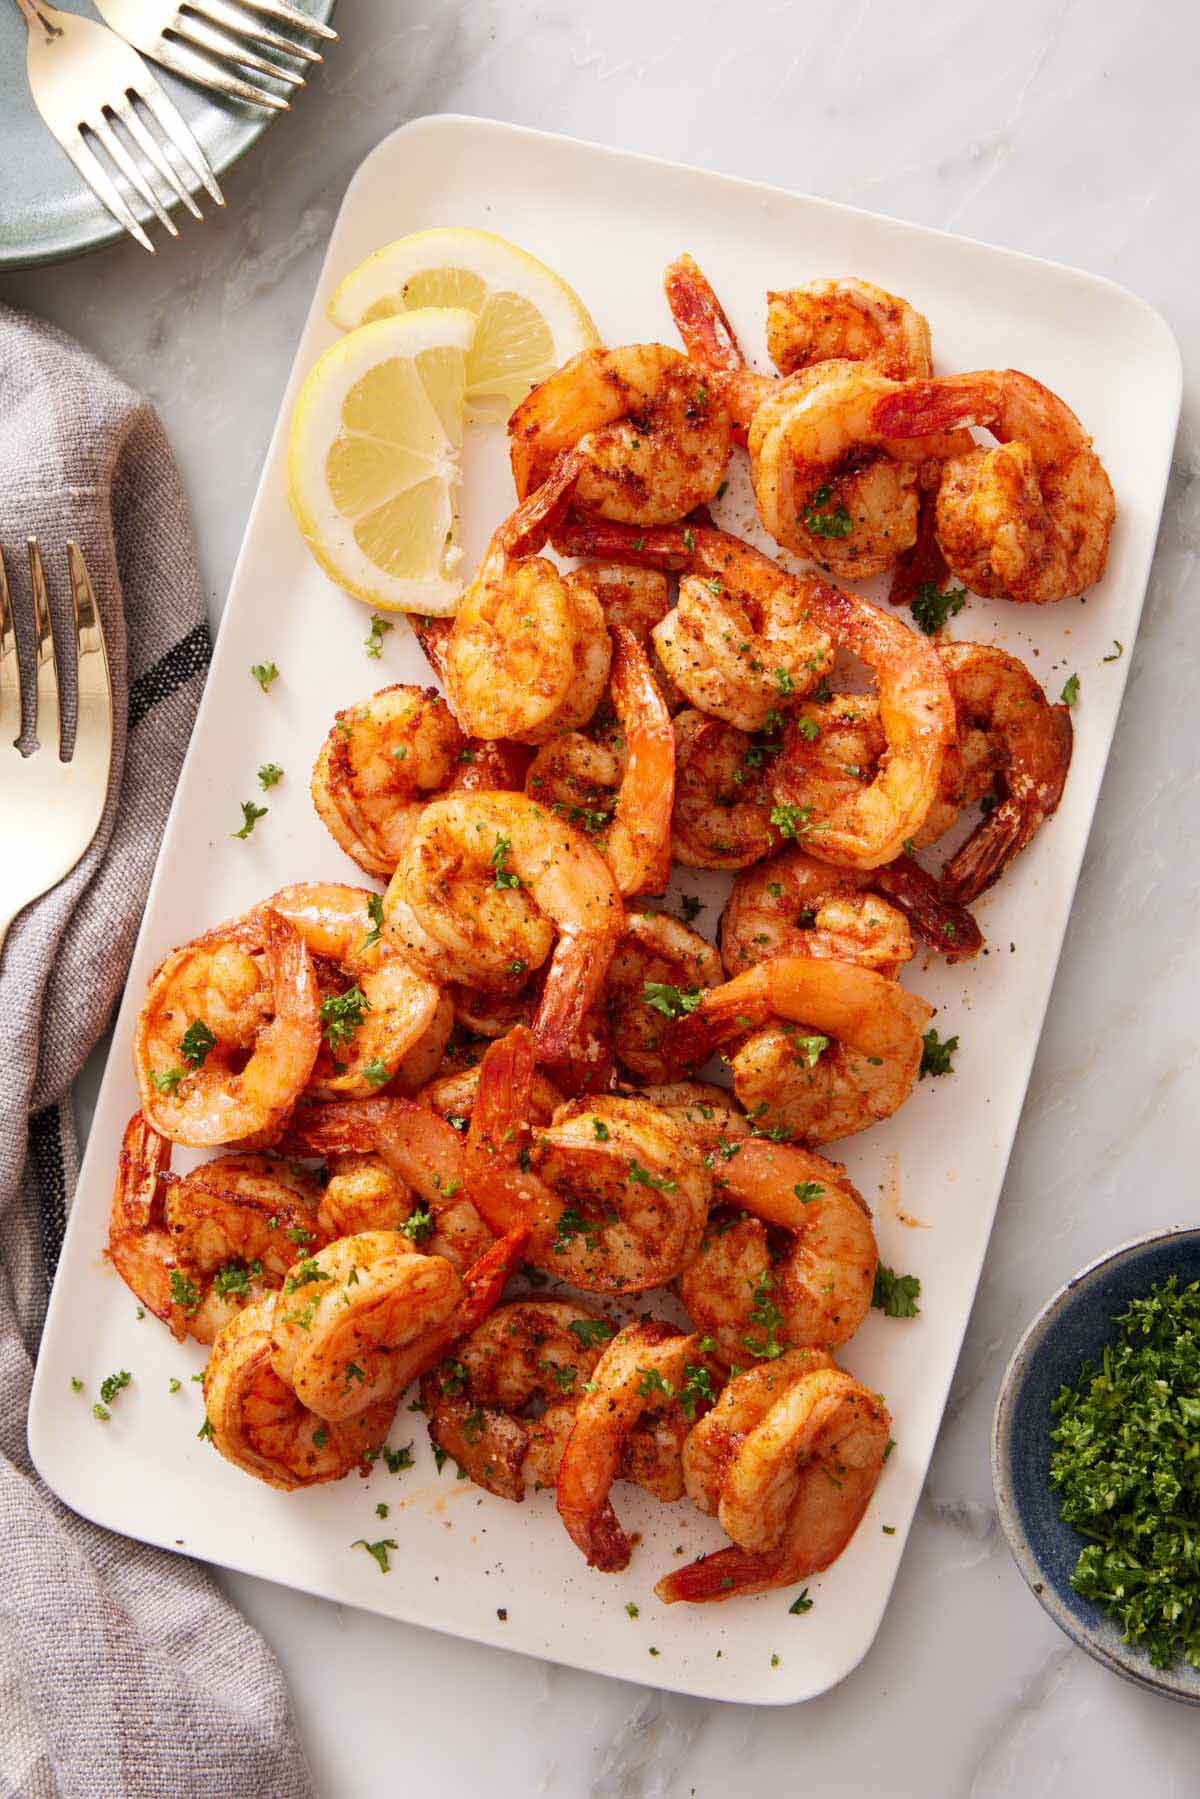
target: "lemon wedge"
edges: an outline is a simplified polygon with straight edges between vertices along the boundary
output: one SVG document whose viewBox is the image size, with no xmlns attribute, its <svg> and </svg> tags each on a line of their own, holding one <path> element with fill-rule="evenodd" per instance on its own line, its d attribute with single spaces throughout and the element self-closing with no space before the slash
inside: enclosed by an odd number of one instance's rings
<svg viewBox="0 0 1200 1799">
<path fill-rule="evenodd" d="M 314 557 L 338 585 L 376 609 L 441 614 L 452 612 L 462 589 L 455 527 L 466 373 L 477 324 L 476 313 L 462 308 L 425 308 L 399 313 L 356 328 L 322 355 L 306 378 L 292 414 L 287 461 L 287 493 L 292 512 Z"/>
<path fill-rule="evenodd" d="M 547 266 L 500 236 L 472 228 L 443 228 L 415 233 L 378 250 L 342 281 L 330 304 L 327 316 L 343 330 L 426 307 L 467 308 L 479 323 L 467 361 L 466 402 L 470 418 L 492 420 L 505 417 L 528 392 L 575 354 L 600 342 L 595 326 L 577 294 Z"/>
</svg>

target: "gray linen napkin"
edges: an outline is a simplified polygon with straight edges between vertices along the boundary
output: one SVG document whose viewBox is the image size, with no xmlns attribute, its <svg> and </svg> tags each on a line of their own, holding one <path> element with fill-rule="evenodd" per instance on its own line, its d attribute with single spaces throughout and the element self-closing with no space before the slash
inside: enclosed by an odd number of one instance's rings
<svg viewBox="0 0 1200 1799">
<path fill-rule="evenodd" d="M 80 543 L 97 590 L 112 672 L 116 717 L 112 783 L 96 841 L 71 875 L 14 921 L 0 967 L 0 1382 L 0 1789 L 6 1795 L 303 1797 L 313 1792 L 279 1668 L 265 1644 L 196 1564 L 95 1528 L 65 1508 L 42 1486 L 27 1456 L 26 1421 L 33 1362 L 77 1169 L 69 1087 L 107 1023 L 123 984 L 155 857 L 208 665 L 210 646 L 183 493 L 162 425 L 150 407 L 68 338 L 45 324 L 0 306 L 0 541 L 18 609 L 28 602 L 24 539 L 39 536 L 58 600 L 66 596 L 62 557 L 68 536 Z M 20 855 L 20 842 L 0 845 L 0 854 Z"/>
</svg>

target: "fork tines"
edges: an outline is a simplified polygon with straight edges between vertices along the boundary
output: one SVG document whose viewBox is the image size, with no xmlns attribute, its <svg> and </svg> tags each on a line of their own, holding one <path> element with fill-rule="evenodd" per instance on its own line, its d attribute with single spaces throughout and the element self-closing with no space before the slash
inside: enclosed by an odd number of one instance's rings
<svg viewBox="0 0 1200 1799">
<path fill-rule="evenodd" d="M 302 39 L 275 29 L 275 23 L 322 42 L 336 39 L 336 32 L 287 0 L 185 0 L 181 6 L 174 0 L 96 0 L 97 8 L 110 24 L 146 55 L 182 77 L 226 95 L 274 111 L 286 111 L 291 94 L 303 86 L 307 70 L 323 61 L 321 52 Z"/>
</svg>

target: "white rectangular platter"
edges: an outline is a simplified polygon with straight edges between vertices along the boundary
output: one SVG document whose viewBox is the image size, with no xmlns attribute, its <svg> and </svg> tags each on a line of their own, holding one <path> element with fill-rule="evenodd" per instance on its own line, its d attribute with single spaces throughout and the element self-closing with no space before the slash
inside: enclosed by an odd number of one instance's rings
<svg viewBox="0 0 1200 1799">
<path fill-rule="evenodd" d="M 1151 561 L 1181 396 L 1178 350 L 1161 318 L 1129 293 L 1090 275 L 798 195 L 485 121 L 438 117 L 415 122 L 381 143 L 353 180 L 335 228 L 239 558 L 204 700 L 150 896 L 63 1250 L 34 1387 L 29 1442 L 39 1471 L 70 1507 L 115 1530 L 345 1603 L 590 1670 L 719 1699 L 780 1703 L 812 1697 L 846 1676 L 869 1648 L 886 1604 L 931 1453 L 986 1248 L 1121 699 Z M 1068 674 L 1080 675 L 1074 763 L 1059 814 L 978 910 L 991 953 L 957 969 L 917 959 L 904 978 L 937 1005 L 939 1032 L 961 1038 L 953 1077 L 924 1081 L 893 1120 L 836 1148 L 874 1207 L 883 1261 L 921 1277 L 921 1316 L 900 1322 L 872 1313 L 843 1360 L 890 1403 L 897 1446 L 862 1526 L 838 1564 L 809 1584 L 814 1609 L 797 1619 L 784 1592 L 707 1608 L 663 1607 L 650 1591 L 659 1573 L 722 1539 L 687 1502 L 664 1508 L 627 1485 L 616 1490 L 619 1515 L 643 1536 L 627 1572 L 610 1577 L 587 1571 L 543 1492 L 518 1508 L 435 1469 L 421 1417 L 401 1408 L 391 1441 L 415 1441 L 416 1467 L 286 1496 L 246 1478 L 199 1441 L 201 1349 L 177 1344 L 136 1306 L 104 1259 L 108 1206 L 122 1129 L 137 1102 L 130 1055 L 131 1028 L 151 970 L 168 949 L 296 879 L 362 880 L 314 816 L 307 775 L 334 713 L 391 680 L 427 681 L 428 671 L 407 630 L 392 631 L 377 662 L 364 656 L 368 614 L 321 575 L 294 529 L 283 493 L 287 424 L 299 380 L 335 335 L 324 314 L 333 286 L 370 251 L 407 232 L 452 223 L 499 231 L 547 261 L 579 290 L 608 343 L 676 339 L 660 286 L 666 261 L 688 248 L 716 284 L 744 345 L 762 364 L 766 291 L 822 275 L 857 274 L 907 296 L 931 319 L 939 369 L 1020 366 L 1062 394 L 1084 419 L 1111 474 L 1119 507 L 1107 577 L 1086 599 L 1039 610 L 973 599 L 954 623 L 957 637 L 998 642 L 1027 659 L 1055 700 Z M 469 559 L 512 503 L 502 430 L 479 430 L 468 443 L 463 529 Z M 249 841 L 230 836 L 265 760 L 287 771 Z M 106 1426 L 90 1416 L 97 1382 L 120 1367 L 134 1374 Z M 672 889 L 709 896 L 699 927 L 714 936 L 724 884 L 682 871 Z M 736 482 L 718 510 L 730 529 L 748 529 L 746 487 Z M 387 1576 L 353 1542 L 383 1535 L 400 1543 Z M 248 671 L 262 660 L 276 661 L 281 679 L 263 696 Z"/>
</svg>

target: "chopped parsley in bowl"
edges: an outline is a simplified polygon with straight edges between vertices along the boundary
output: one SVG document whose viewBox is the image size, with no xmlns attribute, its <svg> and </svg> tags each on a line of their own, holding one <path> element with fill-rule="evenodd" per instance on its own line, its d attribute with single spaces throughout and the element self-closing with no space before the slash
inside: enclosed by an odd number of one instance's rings
<svg viewBox="0 0 1200 1799">
<path fill-rule="evenodd" d="M 1002 1384 L 993 1427 L 992 1469 L 1000 1520 L 1021 1573 L 1052 1618 L 1088 1653 L 1124 1677 L 1186 1702 L 1200 1705 L 1200 1230 L 1182 1228 L 1122 1246 L 1086 1268 L 1052 1298 L 1020 1342 Z"/>
</svg>

